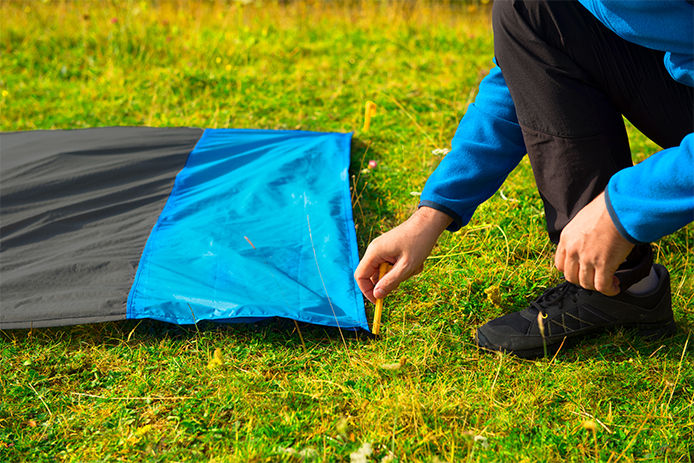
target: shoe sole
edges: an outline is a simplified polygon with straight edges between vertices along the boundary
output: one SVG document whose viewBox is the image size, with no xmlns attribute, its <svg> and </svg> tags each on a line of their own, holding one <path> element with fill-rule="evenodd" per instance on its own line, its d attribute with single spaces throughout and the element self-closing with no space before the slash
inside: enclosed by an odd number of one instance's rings
<svg viewBox="0 0 694 463">
<path fill-rule="evenodd" d="M 663 338 L 673 336 L 677 330 L 677 326 L 673 319 L 668 321 L 648 324 L 627 324 L 580 333 L 581 334 L 571 337 L 565 337 L 561 340 L 545 346 L 536 348 L 521 350 L 516 350 L 506 349 L 500 346 L 494 346 L 488 340 L 478 329 L 476 333 L 478 347 L 483 350 L 491 352 L 502 352 L 514 355 L 521 358 L 528 359 L 538 358 L 555 354 L 562 345 L 568 347 L 590 337 L 599 335 L 605 332 L 609 332 L 620 329 L 633 330 L 646 342 L 653 342 Z"/>
</svg>

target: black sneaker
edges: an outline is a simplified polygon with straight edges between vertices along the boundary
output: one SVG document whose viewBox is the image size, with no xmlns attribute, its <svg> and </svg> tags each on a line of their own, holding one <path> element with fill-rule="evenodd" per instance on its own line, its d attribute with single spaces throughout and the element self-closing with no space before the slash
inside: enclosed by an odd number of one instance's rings
<svg viewBox="0 0 694 463">
<path fill-rule="evenodd" d="M 488 350 L 508 352 L 524 358 L 538 357 L 555 352 L 562 342 L 584 337 L 594 333 L 620 327 L 637 329 L 642 336 L 651 339 L 672 335 L 676 330 L 671 304 L 670 279 L 667 269 L 657 263 L 654 268 L 659 278 L 658 288 L 651 293 L 639 296 L 623 292 L 611 298 L 595 291 L 588 291 L 567 281 L 546 291 L 525 310 L 508 314 L 489 322 L 477 329 L 477 340 L 479 347 Z"/>
</svg>

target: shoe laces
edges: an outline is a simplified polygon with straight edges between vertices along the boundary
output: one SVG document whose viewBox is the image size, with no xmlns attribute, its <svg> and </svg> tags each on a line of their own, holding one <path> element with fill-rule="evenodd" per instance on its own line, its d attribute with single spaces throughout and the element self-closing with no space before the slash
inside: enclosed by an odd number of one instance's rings
<svg viewBox="0 0 694 463">
<path fill-rule="evenodd" d="M 565 302 L 570 299 L 575 304 L 577 301 L 578 292 L 586 290 L 569 282 L 565 282 L 557 286 L 547 289 L 544 293 L 531 303 L 531 307 L 535 309 L 535 314 L 542 312 L 545 317 L 549 309 L 553 307 L 557 307 L 561 310 L 563 307 Z"/>
</svg>

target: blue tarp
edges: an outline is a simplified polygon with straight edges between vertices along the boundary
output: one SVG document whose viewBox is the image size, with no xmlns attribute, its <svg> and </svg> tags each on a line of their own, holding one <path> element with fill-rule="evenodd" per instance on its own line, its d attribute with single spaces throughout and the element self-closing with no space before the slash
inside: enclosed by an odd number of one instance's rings
<svg viewBox="0 0 694 463">
<path fill-rule="evenodd" d="M 284 317 L 316 324 L 369 330 L 362 297 L 352 277 L 358 258 L 349 189 L 350 134 L 283 131 L 206 129 L 189 157 L 184 168 L 176 177 L 173 189 L 146 243 L 127 302 L 127 318 L 149 318 L 183 324 L 204 320 L 227 321 L 244 321 L 275 317 Z"/>
</svg>

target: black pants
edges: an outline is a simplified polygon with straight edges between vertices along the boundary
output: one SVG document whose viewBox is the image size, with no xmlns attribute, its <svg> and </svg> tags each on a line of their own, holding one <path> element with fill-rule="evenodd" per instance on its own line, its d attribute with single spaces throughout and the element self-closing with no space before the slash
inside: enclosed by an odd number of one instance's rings
<svg viewBox="0 0 694 463">
<path fill-rule="evenodd" d="M 544 203 L 548 232 L 551 240 L 557 244 L 562 229 L 583 207 L 604 190 L 613 173 L 632 165 L 629 144 L 622 116 L 628 119 L 649 138 L 664 148 L 679 145 L 683 137 L 694 130 L 694 89 L 678 83 L 671 78 L 663 64 L 664 52 L 651 50 L 623 40 L 597 20 L 589 11 L 575 1 L 496 0 L 493 9 L 494 46 L 496 58 L 511 93 L 539 191 Z M 649 245 L 638 246 L 618 274 L 623 288 L 646 275 L 653 260 Z"/>
</svg>

